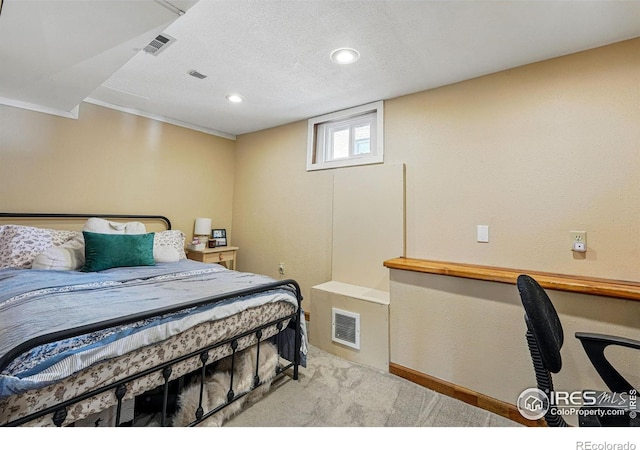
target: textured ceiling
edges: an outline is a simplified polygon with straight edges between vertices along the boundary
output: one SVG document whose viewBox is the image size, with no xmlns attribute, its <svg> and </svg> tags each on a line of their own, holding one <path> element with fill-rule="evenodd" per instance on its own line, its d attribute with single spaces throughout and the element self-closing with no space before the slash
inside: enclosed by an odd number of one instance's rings
<svg viewBox="0 0 640 450">
<path fill-rule="evenodd" d="M 114 67 L 109 76 L 90 77 L 90 81 L 73 80 L 80 85 L 95 84 L 92 89 L 79 89 L 56 107 L 63 109 L 85 100 L 231 137 L 382 99 L 391 98 L 452 83 L 519 66 L 640 36 L 640 2 L 632 1 L 359 1 L 279 0 L 259 1 L 232 0 L 199 0 L 181 16 L 172 18 L 163 31 L 177 40 L 156 57 L 137 50 L 142 46 L 131 44 L 126 30 L 115 29 L 107 46 L 128 45 L 132 58 Z M 97 44 L 85 37 L 100 27 L 85 22 L 81 12 L 99 7 L 100 3 L 119 4 L 127 9 L 126 17 L 148 16 L 147 9 L 161 10 L 154 1 L 104 2 L 88 1 L 35 3 L 73 3 L 77 5 L 61 38 L 87 43 L 85 51 L 96 53 Z M 38 103 L 30 93 L 38 92 L 37 86 L 7 83 L 0 70 L 0 96 Z M 355 47 L 362 55 L 354 65 L 335 66 L 329 59 L 330 52 L 337 47 Z M 50 59 L 46 42 L 36 56 L 30 51 L 20 51 L 22 58 L 10 60 L 24 69 L 42 64 L 42 59 Z M 11 6 L 20 0 L 6 0 L 0 19 L 0 38 L 4 42 L 2 29 L 11 17 Z M 50 26 L 43 9 L 31 32 L 44 35 Z M 243 104 L 229 104 L 224 96 L 231 92 L 244 96 Z M 92 60 L 79 55 L 87 74 L 92 75 Z M 208 76 L 203 81 L 187 74 L 192 69 Z M 63 76 L 52 66 L 50 77 Z"/>
<path fill-rule="evenodd" d="M 4 103 L 32 105 L 56 113 L 71 112 L 89 94 L 139 51 L 142 47 L 179 16 L 174 12 L 156 2 L 139 2 L 132 9 L 130 2 L 108 1 L 46 1 L 40 0 L 18 1 L 4 0 L 0 20 L 0 95 Z"/>
</svg>

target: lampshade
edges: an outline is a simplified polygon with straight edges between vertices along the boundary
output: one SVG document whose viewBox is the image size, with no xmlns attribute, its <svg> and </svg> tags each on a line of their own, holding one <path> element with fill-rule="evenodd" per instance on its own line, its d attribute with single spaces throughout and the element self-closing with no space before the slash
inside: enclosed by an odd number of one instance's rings
<svg viewBox="0 0 640 450">
<path fill-rule="evenodd" d="M 208 218 L 196 218 L 195 223 L 194 231 L 194 235 L 209 235 L 211 232 L 212 223 L 212 219 Z"/>
</svg>

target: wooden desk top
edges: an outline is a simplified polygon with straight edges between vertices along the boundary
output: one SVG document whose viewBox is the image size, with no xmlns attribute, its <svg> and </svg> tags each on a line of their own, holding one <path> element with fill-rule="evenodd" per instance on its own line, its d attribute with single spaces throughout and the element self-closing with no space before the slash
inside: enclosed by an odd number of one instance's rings
<svg viewBox="0 0 640 450">
<path fill-rule="evenodd" d="M 629 300 L 640 301 L 640 282 L 618 280 L 570 275 L 566 275 L 543 272 L 469 264 L 446 262 L 401 257 L 384 261 L 384 266 L 387 268 L 474 279 L 512 284 L 516 284 L 517 277 L 521 274 L 527 274 L 534 278 L 543 288 L 564 291 L 617 298 Z"/>
</svg>

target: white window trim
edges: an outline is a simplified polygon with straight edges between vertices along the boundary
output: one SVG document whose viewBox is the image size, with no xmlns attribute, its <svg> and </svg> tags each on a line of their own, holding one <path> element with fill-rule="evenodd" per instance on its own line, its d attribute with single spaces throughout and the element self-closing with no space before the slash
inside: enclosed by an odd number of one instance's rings
<svg viewBox="0 0 640 450">
<path fill-rule="evenodd" d="M 378 101 L 364 105 L 315 117 L 308 120 L 307 164 L 307 171 L 319 170 L 360 165 L 375 164 L 384 162 L 384 144 L 383 128 L 384 120 L 383 101 Z M 376 121 L 374 129 L 375 136 L 371 136 L 374 147 L 371 154 L 357 155 L 347 158 L 343 158 L 330 161 L 325 161 L 324 152 L 324 148 L 318 150 L 321 152 L 316 155 L 317 150 L 316 145 L 317 140 L 316 133 L 318 125 L 328 122 L 348 119 L 351 117 L 363 115 L 372 112 L 376 112 Z"/>
</svg>

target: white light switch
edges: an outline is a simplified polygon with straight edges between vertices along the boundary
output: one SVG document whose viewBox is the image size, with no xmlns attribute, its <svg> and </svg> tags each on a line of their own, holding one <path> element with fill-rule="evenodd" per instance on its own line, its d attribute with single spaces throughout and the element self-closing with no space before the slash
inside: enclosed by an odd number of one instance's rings
<svg viewBox="0 0 640 450">
<path fill-rule="evenodd" d="M 477 242 L 482 242 L 484 243 L 489 242 L 489 226 L 487 225 L 478 225 L 477 228 Z"/>
</svg>

